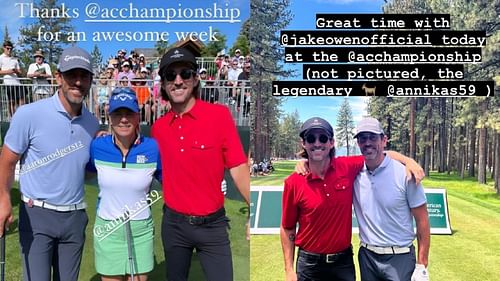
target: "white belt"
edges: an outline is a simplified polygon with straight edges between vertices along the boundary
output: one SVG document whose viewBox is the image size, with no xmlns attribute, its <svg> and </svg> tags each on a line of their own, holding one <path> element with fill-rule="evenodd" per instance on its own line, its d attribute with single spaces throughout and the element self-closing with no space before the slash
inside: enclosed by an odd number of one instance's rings
<svg viewBox="0 0 500 281">
<path fill-rule="evenodd" d="M 53 210 L 61 212 L 65 212 L 79 210 L 84 209 L 88 206 L 85 202 L 77 203 L 79 204 L 63 205 L 56 205 L 52 204 L 39 200 L 29 198 L 24 195 L 22 195 L 22 201 L 26 203 L 31 207 L 32 206 L 36 206 L 42 208 Z"/>
<path fill-rule="evenodd" d="M 402 247 L 396 246 L 384 247 L 369 245 L 365 243 L 360 243 L 361 246 L 375 253 L 380 254 L 402 254 L 409 253 L 410 251 L 410 247 Z"/>
</svg>

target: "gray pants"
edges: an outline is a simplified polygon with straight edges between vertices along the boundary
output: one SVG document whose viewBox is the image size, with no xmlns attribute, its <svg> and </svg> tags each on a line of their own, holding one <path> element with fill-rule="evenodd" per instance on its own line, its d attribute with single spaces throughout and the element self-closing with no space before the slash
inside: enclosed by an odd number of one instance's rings
<svg viewBox="0 0 500 281">
<path fill-rule="evenodd" d="M 79 272 L 81 259 L 85 237 L 85 229 L 88 222 L 88 218 L 85 210 L 72 211 L 68 212 L 61 212 L 35 207 L 29 207 L 26 203 L 21 203 L 19 214 L 19 228 L 21 251 L 21 256 L 23 260 L 23 271 L 24 281 L 50 281 L 52 272 L 52 280 L 77 281 Z"/>
<path fill-rule="evenodd" d="M 411 281 L 411 276 L 415 268 L 416 259 L 415 256 L 415 247 L 412 245 L 409 253 L 403 254 L 378 254 L 369 250 L 364 247 L 360 247 L 358 255 L 358 259 L 360 268 L 361 281 Z"/>
</svg>

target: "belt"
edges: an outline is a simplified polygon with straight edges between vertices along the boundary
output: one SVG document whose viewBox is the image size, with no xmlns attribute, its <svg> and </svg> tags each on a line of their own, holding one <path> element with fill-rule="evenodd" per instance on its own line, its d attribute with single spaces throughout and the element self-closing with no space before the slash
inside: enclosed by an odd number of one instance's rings
<svg viewBox="0 0 500 281">
<path fill-rule="evenodd" d="M 167 212 L 171 218 L 178 220 L 185 221 L 192 225 L 198 225 L 196 226 L 207 224 L 215 221 L 224 216 L 225 216 L 225 211 L 224 207 L 221 208 L 215 212 L 211 214 L 204 216 L 199 216 L 187 215 L 179 213 L 165 206 L 164 210 L 165 210 L 166 214 Z"/>
<path fill-rule="evenodd" d="M 60 212 L 66 212 L 84 209 L 87 207 L 87 203 L 83 202 L 77 204 L 65 205 L 56 205 L 45 202 L 40 200 L 34 199 L 29 198 L 24 195 L 21 196 L 23 202 L 27 203 L 29 207 L 35 206 L 46 209 L 53 210 Z"/>
<path fill-rule="evenodd" d="M 394 246 L 384 247 L 369 245 L 365 243 L 360 243 L 360 246 L 365 248 L 377 254 L 405 254 L 410 252 L 410 247 L 404 247 Z"/>
<path fill-rule="evenodd" d="M 326 263 L 333 263 L 346 256 L 352 256 L 353 254 L 352 247 L 350 247 L 338 253 L 326 254 L 321 254 L 309 252 L 302 249 L 299 249 L 298 256 L 303 256 L 308 258 L 312 258 L 318 261 Z"/>
</svg>

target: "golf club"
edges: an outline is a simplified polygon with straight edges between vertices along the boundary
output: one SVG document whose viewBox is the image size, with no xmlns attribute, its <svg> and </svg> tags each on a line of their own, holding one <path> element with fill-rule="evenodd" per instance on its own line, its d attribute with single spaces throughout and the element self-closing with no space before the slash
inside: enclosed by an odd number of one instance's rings
<svg viewBox="0 0 500 281">
<path fill-rule="evenodd" d="M 5 230 L 3 234 L 0 238 L 0 279 L 1 281 L 5 281 L 5 237 L 6 235 Z"/>
<path fill-rule="evenodd" d="M 130 220 L 128 217 L 127 220 L 125 224 L 125 228 L 127 244 L 128 248 L 128 257 L 130 265 L 131 277 L 132 281 L 134 281 L 134 274 L 135 270 L 133 254 L 132 247 L 132 238 L 131 231 Z"/>
</svg>

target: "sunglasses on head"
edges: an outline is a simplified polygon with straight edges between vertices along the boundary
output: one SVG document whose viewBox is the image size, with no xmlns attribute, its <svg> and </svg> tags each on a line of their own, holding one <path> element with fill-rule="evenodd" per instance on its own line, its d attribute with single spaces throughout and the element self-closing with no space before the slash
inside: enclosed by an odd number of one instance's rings
<svg viewBox="0 0 500 281">
<path fill-rule="evenodd" d="M 323 134 L 322 134 L 318 136 L 311 134 L 310 134 L 306 136 L 306 142 L 310 144 L 314 144 L 318 138 L 320 142 L 320 143 L 324 144 L 328 142 L 329 138 L 329 137 Z"/>
<path fill-rule="evenodd" d="M 183 69 L 178 73 L 172 70 L 173 71 L 166 71 L 165 74 L 165 79 L 168 81 L 173 81 L 176 79 L 177 75 L 181 75 L 179 76 L 184 80 L 190 79 L 193 75 L 195 72 L 191 69 Z"/>
</svg>

